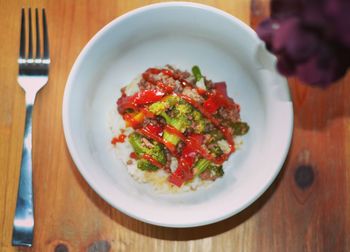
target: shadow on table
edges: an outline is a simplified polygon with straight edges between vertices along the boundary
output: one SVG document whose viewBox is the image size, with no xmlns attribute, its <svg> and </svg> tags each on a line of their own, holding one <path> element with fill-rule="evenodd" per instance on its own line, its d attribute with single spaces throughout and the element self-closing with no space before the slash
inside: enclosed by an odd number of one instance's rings
<svg viewBox="0 0 350 252">
<path fill-rule="evenodd" d="M 229 218 L 213 224 L 190 228 L 168 228 L 145 223 L 137 220 L 126 215 L 115 209 L 97 195 L 89 186 L 85 181 L 76 168 L 75 167 L 74 173 L 77 180 L 81 187 L 94 205 L 113 221 L 114 221 L 126 228 L 137 233 L 154 238 L 166 240 L 174 240 L 181 241 L 201 239 L 203 238 L 215 236 L 233 229 L 243 223 L 257 213 L 271 197 L 279 185 L 285 171 L 284 167 L 273 183 L 263 195 L 247 208 L 241 212 Z M 288 157 L 286 162 L 288 162 Z"/>
</svg>

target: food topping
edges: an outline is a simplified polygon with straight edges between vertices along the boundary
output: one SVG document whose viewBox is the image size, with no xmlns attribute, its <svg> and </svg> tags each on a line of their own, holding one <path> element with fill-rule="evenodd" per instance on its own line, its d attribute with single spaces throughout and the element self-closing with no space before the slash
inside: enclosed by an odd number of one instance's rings
<svg viewBox="0 0 350 252">
<path fill-rule="evenodd" d="M 170 66 L 163 68 L 149 68 L 142 74 L 142 78 L 138 83 L 140 91 L 128 97 L 122 88 L 122 96 L 117 100 L 118 111 L 126 122 L 126 126 L 136 130 L 129 135 L 129 141 L 134 150 L 130 156 L 137 161 L 137 167 L 144 171 L 155 171 L 162 168 L 169 173 L 168 181 L 174 185 L 180 187 L 185 183 L 192 180 L 195 176 L 204 180 L 213 180 L 224 175 L 222 165 L 234 151 L 234 136 L 247 134 L 249 128 L 248 124 L 240 120 L 240 106 L 233 101 L 227 94 L 227 86 L 225 82 L 214 83 L 203 76 L 198 66 L 192 68 L 192 75 L 188 72 L 181 71 Z M 121 135 L 111 141 L 112 143 L 123 142 L 126 136 Z"/>
</svg>

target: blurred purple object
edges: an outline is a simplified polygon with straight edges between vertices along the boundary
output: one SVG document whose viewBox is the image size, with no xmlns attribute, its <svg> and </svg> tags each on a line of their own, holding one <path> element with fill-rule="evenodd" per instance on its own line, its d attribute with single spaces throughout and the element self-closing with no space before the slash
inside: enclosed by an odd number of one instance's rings
<svg viewBox="0 0 350 252">
<path fill-rule="evenodd" d="M 303 81 L 312 85 L 325 86 L 334 82 L 344 76 L 347 70 L 350 66 L 350 0 L 271 0 L 271 17 L 261 22 L 257 30 L 258 35 L 266 44 L 267 49 L 277 56 L 277 68 L 279 72 L 287 76 L 291 75 L 295 75 Z"/>
</svg>

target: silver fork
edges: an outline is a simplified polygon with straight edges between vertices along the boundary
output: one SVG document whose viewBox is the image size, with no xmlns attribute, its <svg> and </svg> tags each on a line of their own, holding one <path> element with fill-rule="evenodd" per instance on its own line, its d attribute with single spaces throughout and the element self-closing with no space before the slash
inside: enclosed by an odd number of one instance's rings
<svg viewBox="0 0 350 252">
<path fill-rule="evenodd" d="M 35 9 L 35 27 L 36 43 L 35 58 L 33 51 L 33 43 L 32 20 L 31 9 L 28 10 L 28 48 L 26 53 L 26 19 L 25 10 L 22 8 L 21 17 L 20 50 L 18 59 L 19 67 L 18 82 L 25 92 L 26 110 L 25 128 L 24 135 L 18 192 L 13 228 L 12 246 L 32 246 L 33 237 L 34 221 L 33 195 L 32 176 L 32 110 L 37 92 L 47 83 L 48 79 L 49 66 L 50 62 L 46 16 L 44 8 L 42 11 L 42 39 L 43 49 L 41 46 L 39 16 L 38 9 Z"/>
</svg>

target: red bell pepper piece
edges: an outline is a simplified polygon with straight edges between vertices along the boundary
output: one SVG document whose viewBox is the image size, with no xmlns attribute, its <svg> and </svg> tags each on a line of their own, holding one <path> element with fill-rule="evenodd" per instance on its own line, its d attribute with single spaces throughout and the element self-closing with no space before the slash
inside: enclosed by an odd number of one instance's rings
<svg viewBox="0 0 350 252">
<path fill-rule="evenodd" d="M 135 110 L 136 108 L 135 104 L 134 103 L 135 95 L 131 96 L 128 96 L 123 92 L 121 97 L 117 100 L 117 105 L 118 111 L 120 114 L 124 114 L 127 109 L 131 109 Z"/>
<path fill-rule="evenodd" d="M 117 104 L 118 108 L 118 112 L 122 114 L 125 113 L 126 108 L 127 109 L 131 109 L 135 110 L 141 105 L 143 105 L 156 102 L 162 99 L 165 94 L 163 91 L 157 90 L 145 90 L 141 92 L 139 92 L 131 96 L 128 96 L 123 92 L 121 97 L 118 99 Z"/>
<path fill-rule="evenodd" d="M 146 71 L 146 73 L 157 74 L 159 74 L 161 71 L 161 69 L 155 68 L 148 68 Z"/>
<path fill-rule="evenodd" d="M 169 182 L 179 187 L 181 187 L 184 182 L 184 180 L 183 176 L 180 176 L 174 173 L 170 175 L 168 179 Z"/>
<path fill-rule="evenodd" d="M 226 82 L 216 82 L 215 84 L 214 82 L 214 87 L 217 93 L 227 97 L 227 87 Z"/>
<path fill-rule="evenodd" d="M 214 113 L 221 107 L 225 107 L 232 108 L 236 106 L 232 99 L 227 95 L 227 86 L 225 82 L 218 82 L 214 84 L 214 88 L 215 90 L 204 103 L 203 106 L 206 111 L 210 113 Z"/>
<path fill-rule="evenodd" d="M 150 133 L 154 135 L 161 136 L 162 136 L 163 130 L 163 128 L 159 125 L 155 125 L 152 123 L 148 124 L 145 128 L 145 130 L 146 130 Z"/>
<path fill-rule="evenodd" d="M 126 126 L 128 127 L 130 126 L 134 128 L 134 129 L 139 128 L 142 124 L 144 120 L 145 116 L 144 112 L 142 111 L 138 112 L 128 113 L 125 113 L 123 116 L 123 118 L 126 122 Z"/>
<path fill-rule="evenodd" d="M 210 96 L 203 104 L 203 108 L 209 113 L 215 113 L 218 109 L 220 105 L 220 104 L 215 98 L 215 96 Z"/>
<path fill-rule="evenodd" d="M 184 147 L 181 155 L 178 159 L 178 166 L 174 173 L 173 174 L 169 176 L 169 182 L 179 187 L 185 182 L 192 179 L 194 175 L 193 174 L 192 168 L 194 164 L 197 154 L 198 151 L 203 141 L 203 136 L 199 134 L 193 134 L 188 137 L 188 139 Z"/>
<path fill-rule="evenodd" d="M 163 130 L 162 130 L 161 126 L 157 125 L 149 124 L 147 126 L 141 129 L 140 130 L 141 133 L 150 138 L 158 142 L 163 142 L 161 137 L 162 133 Z"/>
<path fill-rule="evenodd" d="M 158 90 L 144 90 L 144 91 L 137 93 L 136 98 L 135 96 L 134 103 L 137 105 L 143 105 L 156 102 L 162 99 L 162 97 L 166 94 L 162 91 Z"/>
</svg>

